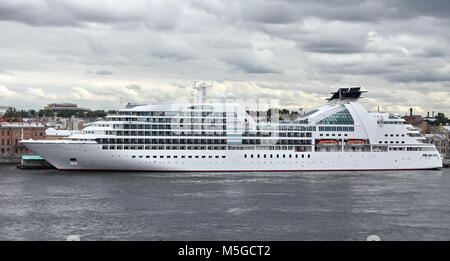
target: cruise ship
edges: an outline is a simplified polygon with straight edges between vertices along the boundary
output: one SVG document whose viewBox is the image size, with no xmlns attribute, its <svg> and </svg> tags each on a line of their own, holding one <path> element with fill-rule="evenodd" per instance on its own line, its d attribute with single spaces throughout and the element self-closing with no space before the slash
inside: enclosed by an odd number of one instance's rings
<svg viewBox="0 0 450 261">
<path fill-rule="evenodd" d="M 299 113 L 297 117 L 282 120 L 275 111 L 263 117 L 253 115 L 246 107 L 233 102 L 207 102 L 206 97 L 207 86 L 197 86 L 196 100 L 192 103 L 176 104 L 144 105 L 130 104 L 117 112 L 91 124 L 78 133 L 61 140 L 22 140 L 21 144 L 30 149 L 60 170 L 168 171 L 220 172 L 333 171 L 412 170 L 442 168 L 442 159 L 434 145 L 425 143 L 417 128 L 405 123 L 399 114 L 384 112 L 369 112 L 358 102 L 363 92 L 360 87 L 341 88 L 332 94 L 323 107 L 304 113 Z"/>
</svg>

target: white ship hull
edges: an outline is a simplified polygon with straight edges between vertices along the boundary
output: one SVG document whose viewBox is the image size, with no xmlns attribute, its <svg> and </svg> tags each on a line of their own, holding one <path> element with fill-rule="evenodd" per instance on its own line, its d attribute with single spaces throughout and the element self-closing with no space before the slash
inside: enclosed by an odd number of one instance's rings
<svg viewBox="0 0 450 261">
<path fill-rule="evenodd" d="M 93 143 L 62 143 L 39 141 L 22 141 L 21 143 L 38 154 L 58 169 L 63 170 L 102 170 L 135 171 L 218 171 L 222 172 L 277 171 L 317 171 L 400 170 L 433 169 L 442 168 L 442 161 L 437 151 L 400 151 L 378 152 L 306 152 L 263 150 L 128 150 L 102 150 L 100 145 Z"/>
<path fill-rule="evenodd" d="M 204 95 L 207 86 L 197 87 L 199 100 L 195 104 L 131 105 L 106 118 L 92 123 L 84 128 L 81 133 L 71 135 L 64 140 L 46 141 L 25 140 L 20 142 L 59 169 L 68 170 L 166 171 L 238 171 L 242 172 L 257 171 L 318 171 L 434 169 L 442 167 L 442 160 L 434 145 L 424 143 L 419 131 L 396 114 L 381 112 L 369 112 L 360 104 L 356 102 L 362 92 L 359 88 L 341 88 L 328 99 L 327 105 L 292 119 L 280 120 L 276 110 L 263 111 L 251 114 L 249 109 L 236 103 L 205 103 Z"/>
</svg>

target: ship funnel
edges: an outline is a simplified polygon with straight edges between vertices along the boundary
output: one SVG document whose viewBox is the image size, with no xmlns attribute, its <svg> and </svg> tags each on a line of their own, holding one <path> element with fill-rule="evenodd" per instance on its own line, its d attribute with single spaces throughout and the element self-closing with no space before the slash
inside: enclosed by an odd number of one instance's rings
<svg viewBox="0 0 450 261">
<path fill-rule="evenodd" d="M 361 87 L 353 87 L 351 88 L 340 88 L 335 92 L 333 92 L 331 97 L 326 99 L 329 103 L 332 102 L 342 102 L 355 101 L 360 98 L 362 93 L 367 91 L 361 91 Z"/>
</svg>

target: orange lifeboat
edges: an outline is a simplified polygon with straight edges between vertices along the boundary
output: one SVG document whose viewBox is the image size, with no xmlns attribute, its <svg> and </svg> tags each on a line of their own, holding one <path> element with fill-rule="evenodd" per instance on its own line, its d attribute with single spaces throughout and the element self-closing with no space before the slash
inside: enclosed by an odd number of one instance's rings
<svg viewBox="0 0 450 261">
<path fill-rule="evenodd" d="M 346 141 L 346 144 L 355 145 L 361 145 L 365 144 L 365 141 L 360 139 L 352 139 L 354 140 L 350 140 Z"/>
<path fill-rule="evenodd" d="M 321 140 L 317 142 L 317 144 L 321 144 L 332 145 L 336 145 L 339 143 L 335 140 Z"/>
</svg>

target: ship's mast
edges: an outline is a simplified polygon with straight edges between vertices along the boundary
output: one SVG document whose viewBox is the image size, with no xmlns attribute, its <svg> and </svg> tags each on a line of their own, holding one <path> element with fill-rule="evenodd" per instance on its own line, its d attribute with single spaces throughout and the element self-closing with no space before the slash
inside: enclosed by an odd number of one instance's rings
<svg viewBox="0 0 450 261">
<path fill-rule="evenodd" d="M 209 88 L 213 86 L 211 85 L 207 85 L 204 83 L 199 83 L 199 81 L 193 81 L 193 88 L 197 90 L 197 92 L 194 96 L 194 102 L 197 103 L 204 103 L 206 100 L 206 96 L 207 88 Z"/>
</svg>

